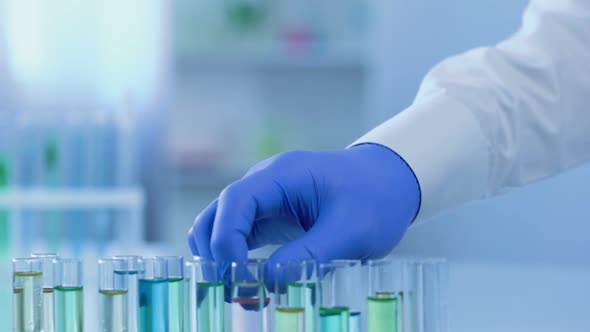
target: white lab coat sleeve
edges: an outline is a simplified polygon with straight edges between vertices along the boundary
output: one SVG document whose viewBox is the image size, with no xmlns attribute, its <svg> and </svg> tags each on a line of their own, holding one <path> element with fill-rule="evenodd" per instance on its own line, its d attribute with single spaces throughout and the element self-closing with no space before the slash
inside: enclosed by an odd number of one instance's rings
<svg viewBox="0 0 590 332">
<path fill-rule="evenodd" d="M 376 143 L 384 145 L 397 152 L 415 172 L 421 188 L 422 204 L 416 221 L 427 219 L 443 210 L 460 205 L 465 202 L 495 195 L 511 188 L 521 186 L 576 166 L 590 159 L 590 0 L 537 0 L 530 3 L 524 15 L 522 27 L 515 35 L 494 47 L 480 48 L 446 60 L 438 65 L 427 75 L 413 104 L 407 109 L 362 137 L 356 143 Z"/>
</svg>

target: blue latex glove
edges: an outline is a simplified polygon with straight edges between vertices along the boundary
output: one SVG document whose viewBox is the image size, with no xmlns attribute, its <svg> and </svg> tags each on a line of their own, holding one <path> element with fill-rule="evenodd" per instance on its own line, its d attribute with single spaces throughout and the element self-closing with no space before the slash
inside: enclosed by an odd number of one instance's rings
<svg viewBox="0 0 590 332">
<path fill-rule="evenodd" d="M 193 254 L 221 262 L 224 267 L 222 273 L 227 276 L 227 263 L 234 261 L 246 261 L 249 250 L 270 244 L 285 244 L 269 258 L 269 267 L 280 261 L 314 259 L 321 262 L 333 259 L 364 259 L 385 257 L 398 243 L 418 211 L 420 202 L 420 192 L 418 183 L 411 169 L 397 154 L 385 147 L 373 144 L 364 144 L 343 150 L 329 151 L 295 151 L 283 153 L 261 162 L 251 169 L 246 176 L 224 189 L 218 198 L 198 216 L 189 232 L 188 239 Z"/>
</svg>

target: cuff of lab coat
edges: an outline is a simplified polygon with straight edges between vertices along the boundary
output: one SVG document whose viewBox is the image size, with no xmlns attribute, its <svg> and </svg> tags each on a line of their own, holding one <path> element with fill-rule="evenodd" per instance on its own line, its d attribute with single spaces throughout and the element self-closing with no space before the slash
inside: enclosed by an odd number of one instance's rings
<svg viewBox="0 0 590 332">
<path fill-rule="evenodd" d="M 368 143 L 375 143 L 389 147 L 404 159 L 417 177 L 421 192 L 421 206 L 414 223 L 433 217 L 442 211 L 485 196 L 488 184 L 489 158 L 489 149 L 478 121 L 467 107 L 441 93 L 417 101 L 410 107 L 357 140 L 353 145 Z"/>
</svg>

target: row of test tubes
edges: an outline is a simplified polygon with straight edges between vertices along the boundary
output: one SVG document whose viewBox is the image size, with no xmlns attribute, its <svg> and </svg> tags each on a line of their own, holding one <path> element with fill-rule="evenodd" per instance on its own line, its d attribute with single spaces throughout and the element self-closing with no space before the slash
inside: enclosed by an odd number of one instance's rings
<svg viewBox="0 0 590 332">
<path fill-rule="evenodd" d="M 314 261 L 288 261 L 269 268 L 267 260 L 250 260 L 240 263 L 232 263 L 228 276 L 222 275 L 216 262 L 197 258 L 186 262 L 179 256 L 146 257 L 132 256 L 117 256 L 98 260 L 99 319 L 96 325 L 99 332 L 225 332 L 316 332 L 446 332 L 444 305 L 444 263 L 437 261 L 413 261 L 392 259 L 369 261 L 364 264 L 354 260 L 340 260 L 319 264 Z M 35 254 L 29 258 L 13 259 L 13 307 L 13 332 L 81 332 L 84 328 L 84 304 L 81 260 L 75 259 L 64 259 L 54 254 Z M 225 302 L 229 302 L 229 318 L 226 314 Z"/>
</svg>

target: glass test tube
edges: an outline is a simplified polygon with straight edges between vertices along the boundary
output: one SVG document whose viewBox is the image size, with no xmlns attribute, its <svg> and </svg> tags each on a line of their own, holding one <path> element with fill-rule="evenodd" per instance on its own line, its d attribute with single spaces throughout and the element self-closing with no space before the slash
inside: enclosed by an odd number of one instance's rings
<svg viewBox="0 0 590 332">
<path fill-rule="evenodd" d="M 336 260 L 329 263 L 321 264 L 319 268 L 319 279 L 321 302 L 319 315 L 320 323 L 320 331 L 325 332 L 356 332 L 360 331 L 361 319 L 360 301 L 362 297 L 361 290 L 362 277 L 360 261 L 354 260 Z"/>
<path fill-rule="evenodd" d="M 396 259 L 385 259 L 381 260 L 373 260 L 368 262 L 369 282 L 367 301 L 367 332 L 394 331 L 402 331 L 403 322 L 402 303 L 404 297 L 403 280 L 404 262 Z"/>
<path fill-rule="evenodd" d="M 35 253 L 30 256 L 40 260 L 43 274 L 42 289 L 42 306 L 43 310 L 42 323 L 44 332 L 51 332 L 55 331 L 54 314 L 54 296 L 55 278 L 54 280 L 55 272 L 55 260 L 59 259 L 59 255 L 52 253 Z"/>
<path fill-rule="evenodd" d="M 13 260 L 13 331 L 19 332 L 23 331 L 30 332 L 34 332 L 41 331 L 42 327 L 42 266 L 40 261 L 35 258 L 18 258 Z"/>
<path fill-rule="evenodd" d="M 167 331 L 168 323 L 168 295 L 167 264 L 165 259 L 158 257 L 144 257 L 142 260 L 142 268 L 140 269 L 139 282 L 139 331 L 144 332 L 154 332 Z"/>
<path fill-rule="evenodd" d="M 138 332 L 139 312 L 139 283 L 138 285 L 139 272 L 143 264 L 139 256 L 122 256 L 115 256 L 112 258 L 123 260 L 126 262 L 124 269 L 116 269 L 115 273 L 123 276 L 128 280 L 126 281 L 128 288 L 128 311 L 128 332 Z"/>
<path fill-rule="evenodd" d="M 56 286 L 54 290 L 54 296 L 55 330 L 61 332 L 79 332 L 83 331 L 84 322 L 83 321 L 83 291 L 82 262 L 78 259 L 61 259 L 54 260 L 56 271 L 55 275 L 56 281 Z"/>
<path fill-rule="evenodd" d="M 419 261 L 413 264 L 413 268 L 415 284 L 415 291 L 410 293 L 411 307 L 413 311 L 412 319 L 416 332 L 445 332 L 448 330 L 447 309 L 448 269 L 447 263 L 443 260 L 438 260 L 432 259 Z"/>
<path fill-rule="evenodd" d="M 120 259 L 102 259 L 98 261 L 99 269 L 99 283 L 98 287 L 99 293 L 99 308 L 100 312 L 99 325 L 99 332 L 128 332 L 128 285 L 127 283 L 128 279 L 126 274 L 118 273 L 118 271 L 128 271 L 127 261 Z"/>
<path fill-rule="evenodd" d="M 181 256 L 167 256 L 162 257 L 166 262 L 167 266 L 168 292 L 168 317 L 169 321 L 168 326 L 168 332 L 184 332 L 184 302 L 184 258 Z"/>
<path fill-rule="evenodd" d="M 237 263 L 232 263 L 232 296 L 231 300 L 232 328 L 232 332 L 265 332 L 270 331 L 269 315 L 268 310 L 270 299 L 267 295 L 268 293 L 265 288 L 264 277 L 264 273 L 266 265 L 266 260 L 259 259 L 257 260 L 253 259 L 245 262 Z"/>
<path fill-rule="evenodd" d="M 317 316 L 318 316 L 317 295 L 317 265 L 315 261 L 290 261 L 277 264 L 275 276 L 275 307 L 274 323 L 275 331 L 294 332 L 310 332 L 317 331 L 319 327 Z"/>
<path fill-rule="evenodd" d="M 224 332 L 224 284 L 219 273 L 217 264 L 215 262 L 198 258 L 186 263 L 187 274 L 189 279 L 188 284 L 190 324 L 190 332 Z"/>
</svg>

